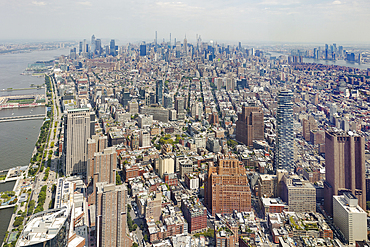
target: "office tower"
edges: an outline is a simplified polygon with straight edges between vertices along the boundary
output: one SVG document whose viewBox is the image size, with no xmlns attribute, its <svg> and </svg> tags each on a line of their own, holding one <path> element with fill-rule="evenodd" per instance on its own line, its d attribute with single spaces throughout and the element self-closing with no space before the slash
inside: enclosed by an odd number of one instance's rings
<svg viewBox="0 0 370 247">
<path fill-rule="evenodd" d="M 167 109 L 169 109 L 173 108 L 173 99 L 170 94 L 164 94 L 163 106 Z"/>
<path fill-rule="evenodd" d="M 155 46 L 154 51 L 157 52 L 157 31 L 155 31 Z"/>
<path fill-rule="evenodd" d="M 347 192 L 340 196 L 333 196 L 333 219 L 334 223 L 341 231 L 348 242 L 349 246 L 358 246 L 355 241 L 367 241 L 367 214 L 358 204 L 358 200 L 351 192 Z"/>
<path fill-rule="evenodd" d="M 217 213 L 226 214 L 231 214 L 235 209 L 239 212 L 251 211 L 251 194 L 248 180 L 244 166 L 239 164 L 239 160 L 232 158 L 223 158 L 219 157 L 217 167 L 212 163 L 209 164 L 207 177 L 205 181 L 205 199 L 204 201 L 209 211 L 214 215 Z"/>
<path fill-rule="evenodd" d="M 83 41 L 79 42 L 79 55 L 81 55 L 83 51 L 83 42 L 81 42 Z"/>
<path fill-rule="evenodd" d="M 86 53 L 86 39 L 83 40 L 82 54 L 85 55 Z"/>
<path fill-rule="evenodd" d="M 163 105 L 163 81 L 161 80 L 157 80 L 156 83 L 156 103 L 160 105 Z"/>
<path fill-rule="evenodd" d="M 241 142 L 248 146 L 253 146 L 253 140 L 264 140 L 264 115 L 262 110 L 260 107 L 244 106 L 242 108 L 242 113 L 238 113 L 238 120 L 236 123 L 236 139 Z"/>
<path fill-rule="evenodd" d="M 335 195 L 341 195 L 345 192 L 350 192 L 358 198 L 358 204 L 364 209 L 366 209 L 366 192 L 365 175 L 366 171 L 365 166 L 365 137 L 357 135 L 352 132 L 344 133 L 346 132 L 337 132 L 327 131 L 325 134 L 325 152 L 326 180 L 324 184 L 324 202 L 325 209 L 328 214 L 332 215 L 333 211 L 333 202 L 332 197 Z"/>
<path fill-rule="evenodd" d="M 100 55 L 102 51 L 101 43 L 101 39 L 96 39 L 96 43 L 95 48 L 97 54 Z"/>
<path fill-rule="evenodd" d="M 116 50 L 115 41 L 113 38 L 110 42 L 109 50 L 109 54 L 113 56 L 117 55 L 116 54 Z"/>
<path fill-rule="evenodd" d="M 67 177 L 73 174 L 77 174 L 86 175 L 87 169 L 87 140 L 94 134 L 95 130 L 94 125 L 95 127 L 95 115 L 90 112 L 88 108 L 82 108 L 76 109 L 67 110 L 64 120 L 64 152 L 64 172 Z"/>
<path fill-rule="evenodd" d="M 293 127 L 293 106 L 292 99 L 293 95 L 291 91 L 284 90 L 279 93 L 278 96 L 277 122 L 277 132 L 275 154 L 275 169 L 285 169 L 289 171 L 293 170 L 294 150 Z"/>
<path fill-rule="evenodd" d="M 177 112 L 178 116 L 177 115 L 178 119 L 184 119 L 185 111 L 185 102 L 183 97 L 179 96 L 175 98 L 175 108 Z M 180 114 L 181 118 L 179 116 Z"/>
<path fill-rule="evenodd" d="M 96 209 L 95 211 L 96 215 L 97 247 L 108 247 L 113 246 L 122 247 L 131 246 L 132 242 L 129 235 L 127 224 L 126 203 L 127 193 L 127 189 L 125 185 L 119 185 L 104 183 L 96 183 L 97 191 L 96 198 Z"/>
<path fill-rule="evenodd" d="M 139 139 L 139 143 L 140 147 L 149 147 L 151 146 L 150 142 L 151 143 L 150 133 L 148 131 L 142 130 L 141 129 Z"/>
<path fill-rule="evenodd" d="M 187 56 L 188 49 L 186 36 L 185 34 L 184 45 L 184 55 Z"/>
<path fill-rule="evenodd" d="M 140 47 L 140 56 L 146 56 L 146 44 L 141 44 Z"/>
<path fill-rule="evenodd" d="M 96 47 L 96 42 L 95 37 L 96 36 L 92 35 L 91 40 L 90 48 L 91 46 L 90 51 L 90 53 L 93 54 L 95 53 Z"/>
</svg>

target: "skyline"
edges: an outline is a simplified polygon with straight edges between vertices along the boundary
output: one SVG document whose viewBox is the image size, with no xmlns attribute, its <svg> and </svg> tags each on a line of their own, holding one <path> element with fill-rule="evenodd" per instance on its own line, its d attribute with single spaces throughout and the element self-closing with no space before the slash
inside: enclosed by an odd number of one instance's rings
<svg viewBox="0 0 370 247">
<path fill-rule="evenodd" d="M 227 42 L 231 41 L 268 43 L 365 43 L 370 41 L 370 34 L 362 31 L 366 29 L 366 23 L 370 22 L 370 17 L 367 13 L 370 9 L 370 2 L 364 0 L 354 1 L 332 1 L 266 0 L 261 2 L 253 0 L 245 1 L 236 0 L 227 2 L 206 0 L 201 2 L 189 0 L 179 2 L 169 1 L 123 1 L 113 0 L 101 2 L 96 0 L 84 1 L 78 1 L 64 0 L 60 2 L 25 0 L 14 2 L 2 2 L 0 13 L 2 22 L 11 24 L 0 26 L 0 40 L 77 40 L 91 37 L 92 33 L 105 39 L 113 38 L 121 43 L 147 41 L 154 41 L 155 31 L 158 31 L 158 42 L 162 42 L 163 38 L 168 42 L 170 32 L 173 40 L 184 40 L 185 34 L 189 42 L 194 42 L 196 34 L 201 35 L 203 41 Z"/>
</svg>

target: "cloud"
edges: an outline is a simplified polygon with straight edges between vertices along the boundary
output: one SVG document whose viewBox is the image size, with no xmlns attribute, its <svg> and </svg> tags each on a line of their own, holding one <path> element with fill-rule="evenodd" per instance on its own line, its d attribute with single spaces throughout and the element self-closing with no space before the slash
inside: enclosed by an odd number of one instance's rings
<svg viewBox="0 0 370 247">
<path fill-rule="evenodd" d="M 34 1 L 31 3 L 37 6 L 44 6 L 47 4 L 44 2 L 40 2 Z"/>
<path fill-rule="evenodd" d="M 92 6 L 91 2 L 87 1 L 82 1 L 84 2 L 78 2 L 76 3 L 82 5 L 87 6 Z"/>
<path fill-rule="evenodd" d="M 342 3 L 338 0 L 335 0 L 335 2 L 334 0 L 332 4 L 337 5 L 341 4 Z"/>
</svg>

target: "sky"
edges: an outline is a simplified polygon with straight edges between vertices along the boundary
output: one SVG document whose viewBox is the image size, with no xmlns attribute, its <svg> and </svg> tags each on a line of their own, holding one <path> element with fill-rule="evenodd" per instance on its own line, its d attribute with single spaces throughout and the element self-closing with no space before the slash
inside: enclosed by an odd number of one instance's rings
<svg viewBox="0 0 370 247">
<path fill-rule="evenodd" d="M 370 21 L 370 0 L 226 0 L 184 0 L 180 1 L 152 0 L 0 0 L 0 40 L 55 40 L 62 41 L 67 40 L 78 41 L 84 39 L 90 40 L 93 33 L 96 38 L 109 39 L 116 39 L 118 44 L 143 41 L 153 42 L 156 30 L 158 34 L 158 42 L 169 39 L 171 33 L 172 39 L 183 40 L 186 36 L 189 42 L 195 42 L 196 34 L 200 34 L 203 41 L 208 42 L 212 40 L 219 43 L 226 42 L 241 42 L 245 44 L 253 42 L 276 43 L 331 43 L 344 44 L 370 43 L 370 34 L 368 25 Z"/>
</svg>

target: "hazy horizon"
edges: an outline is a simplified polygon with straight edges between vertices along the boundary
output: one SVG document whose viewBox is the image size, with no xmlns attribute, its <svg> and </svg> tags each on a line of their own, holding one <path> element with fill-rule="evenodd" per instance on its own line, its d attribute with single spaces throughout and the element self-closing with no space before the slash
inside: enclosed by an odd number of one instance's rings
<svg viewBox="0 0 370 247">
<path fill-rule="evenodd" d="M 16 1 L 0 1 L 0 21 L 7 24 L 0 27 L 0 40 L 36 40 L 41 42 L 49 40 L 60 41 L 78 41 L 84 39 L 90 40 L 92 33 L 97 38 L 117 40 L 118 44 L 144 41 L 153 42 L 156 30 L 158 34 L 158 43 L 162 42 L 163 38 L 168 41 L 172 33 L 172 43 L 175 39 L 183 41 L 185 34 L 189 42 L 195 42 L 196 33 L 201 36 L 203 41 L 208 42 L 212 40 L 218 43 L 233 42 L 271 44 L 323 44 L 327 43 L 348 44 L 367 44 L 370 40 L 370 33 L 366 31 L 366 24 L 370 22 L 370 1 L 362 0 L 353 1 L 327 0 L 267 0 L 259 1 L 255 0 L 205 1 L 186 0 L 179 2 L 166 1 L 128 0 L 113 0 L 103 1 L 93 0 L 83 1 L 63 0 L 59 1 L 43 0 L 20 0 Z"/>
</svg>

